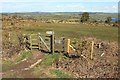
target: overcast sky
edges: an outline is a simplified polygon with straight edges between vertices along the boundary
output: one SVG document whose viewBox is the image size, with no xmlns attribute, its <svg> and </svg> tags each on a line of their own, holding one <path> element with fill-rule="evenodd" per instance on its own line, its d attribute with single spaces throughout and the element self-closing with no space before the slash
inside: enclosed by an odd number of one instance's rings
<svg viewBox="0 0 120 80">
<path fill-rule="evenodd" d="M 120 0 L 84 0 L 86 1 L 82 0 L 75 0 L 77 1 L 73 0 L 48 0 L 50 1 L 46 0 L 24 0 L 26 1 L 20 0 L 0 0 L 1 9 L 0 12 L 109 12 L 111 13 L 118 12 L 118 1 Z"/>
</svg>

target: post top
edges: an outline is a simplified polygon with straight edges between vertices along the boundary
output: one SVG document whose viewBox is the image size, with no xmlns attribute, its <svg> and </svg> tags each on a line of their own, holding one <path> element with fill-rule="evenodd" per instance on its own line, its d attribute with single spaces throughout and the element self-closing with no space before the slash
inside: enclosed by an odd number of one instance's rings
<svg viewBox="0 0 120 80">
<path fill-rule="evenodd" d="M 47 34 L 51 35 L 54 34 L 54 31 L 46 31 L 46 35 Z"/>
</svg>

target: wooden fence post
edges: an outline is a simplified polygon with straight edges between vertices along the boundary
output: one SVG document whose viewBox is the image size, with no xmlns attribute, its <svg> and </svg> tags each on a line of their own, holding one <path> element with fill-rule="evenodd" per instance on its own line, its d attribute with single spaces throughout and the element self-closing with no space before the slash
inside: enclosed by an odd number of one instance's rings
<svg viewBox="0 0 120 80">
<path fill-rule="evenodd" d="M 93 59 L 93 51 L 94 45 L 94 41 L 92 41 L 91 50 L 91 59 Z"/>
<path fill-rule="evenodd" d="M 70 39 L 68 39 L 67 42 L 67 53 L 71 52 L 70 51 Z"/>
<path fill-rule="evenodd" d="M 24 45 L 23 46 L 25 51 L 26 49 L 26 41 L 25 34 L 23 34 L 23 41 Z"/>
<path fill-rule="evenodd" d="M 50 39 L 51 43 L 50 41 L 51 49 L 51 53 L 54 53 L 54 31 L 53 31 L 51 37 L 51 41 Z"/>
<path fill-rule="evenodd" d="M 31 38 L 32 40 L 31 35 L 31 33 L 29 39 L 30 44 L 30 48 L 32 51 L 32 43 Z"/>
<path fill-rule="evenodd" d="M 38 46 L 40 51 L 41 47 L 41 39 L 39 39 L 39 36 L 41 36 L 39 32 L 38 35 Z"/>
<path fill-rule="evenodd" d="M 62 52 L 65 52 L 65 37 L 63 37 L 63 42 L 62 40 L 63 48 L 62 46 L 63 50 Z"/>
</svg>

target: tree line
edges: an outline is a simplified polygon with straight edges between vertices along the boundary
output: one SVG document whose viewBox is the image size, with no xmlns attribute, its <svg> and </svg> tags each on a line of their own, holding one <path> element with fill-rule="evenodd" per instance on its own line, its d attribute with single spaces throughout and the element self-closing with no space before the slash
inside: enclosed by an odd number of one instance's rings
<svg viewBox="0 0 120 80">
<path fill-rule="evenodd" d="M 84 12 L 81 17 L 80 19 L 80 22 L 84 23 L 82 22 L 88 22 L 90 20 L 90 16 L 88 12 Z M 105 23 L 111 24 L 109 23 L 113 20 L 112 19 L 111 17 L 107 17 L 105 21 Z M 95 22 L 97 22 L 96 20 Z"/>
</svg>

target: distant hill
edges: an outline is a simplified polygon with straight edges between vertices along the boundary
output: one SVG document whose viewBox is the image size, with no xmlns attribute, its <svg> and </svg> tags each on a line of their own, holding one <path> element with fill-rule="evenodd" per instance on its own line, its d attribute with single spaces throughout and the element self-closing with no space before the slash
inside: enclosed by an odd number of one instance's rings
<svg viewBox="0 0 120 80">
<path fill-rule="evenodd" d="M 19 13 L 1 13 L 5 15 L 6 15 L 10 14 L 8 15 L 14 15 L 24 17 L 28 17 L 38 19 L 58 19 L 62 20 L 73 19 L 80 19 L 80 17 L 83 12 L 23 12 Z M 100 20 L 105 21 L 107 17 L 118 18 L 118 14 L 116 13 L 110 13 L 96 12 L 89 12 L 90 16 L 90 18 L 97 20 Z"/>
</svg>

